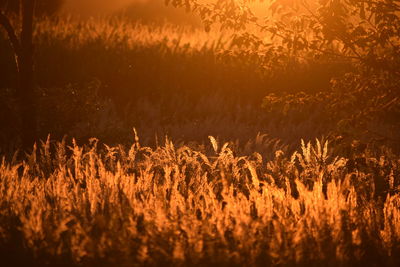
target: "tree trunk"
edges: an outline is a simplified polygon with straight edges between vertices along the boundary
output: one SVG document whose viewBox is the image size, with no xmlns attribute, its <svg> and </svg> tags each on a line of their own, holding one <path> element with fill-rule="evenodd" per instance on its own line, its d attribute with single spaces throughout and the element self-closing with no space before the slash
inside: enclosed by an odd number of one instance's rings
<svg viewBox="0 0 400 267">
<path fill-rule="evenodd" d="M 33 70 L 33 21 L 35 0 L 21 0 L 20 5 L 21 9 L 22 25 L 20 40 L 20 52 L 17 58 L 19 80 L 17 90 L 17 97 L 20 105 L 21 127 L 21 136 L 22 146 L 25 148 L 31 148 L 37 137 L 37 124 L 36 99 L 34 91 Z"/>
</svg>

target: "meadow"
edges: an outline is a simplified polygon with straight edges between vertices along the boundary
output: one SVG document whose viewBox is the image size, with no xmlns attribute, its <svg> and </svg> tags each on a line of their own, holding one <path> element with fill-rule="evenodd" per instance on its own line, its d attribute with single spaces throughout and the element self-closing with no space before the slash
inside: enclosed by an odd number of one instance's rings
<svg viewBox="0 0 400 267">
<path fill-rule="evenodd" d="M 210 31 L 182 26 L 141 24 L 122 17 L 82 19 L 55 17 L 38 21 L 35 33 L 36 91 L 39 131 L 43 141 L 27 152 L 18 150 L 18 111 L 15 104 L 15 70 L 11 49 L 5 36 L 0 36 L 1 79 L 0 84 L 0 156 L 0 256 L 7 266 L 303 266 L 400 266 L 400 122 L 399 79 L 384 74 L 363 72 L 357 64 L 345 59 L 304 54 L 301 61 L 294 61 L 288 51 L 268 49 L 251 41 L 251 36 L 233 38 L 229 32 Z"/>
<path fill-rule="evenodd" d="M 275 137 L 291 139 L 296 145 L 301 138 L 313 139 L 328 133 L 322 131 L 323 126 L 312 129 L 304 124 L 292 123 L 278 126 L 286 99 L 279 104 L 276 100 L 273 113 L 261 109 L 265 96 L 274 93 L 278 96 L 305 92 L 300 109 L 308 109 L 313 101 L 305 100 L 321 92 L 330 94 L 330 79 L 343 73 L 351 67 L 345 61 L 329 62 L 325 59 L 307 62 L 299 67 L 278 53 L 271 52 L 260 55 L 256 49 L 246 44 L 239 45 L 233 41 L 229 33 L 214 32 L 206 33 L 203 28 L 195 29 L 183 26 L 163 25 L 144 25 L 119 17 L 82 20 L 56 18 L 39 21 L 36 26 L 36 49 L 35 60 L 40 136 L 45 140 L 49 132 L 58 141 L 66 134 L 86 141 L 91 137 L 95 136 L 108 143 L 129 142 L 133 126 L 151 143 L 156 133 L 161 139 L 166 135 L 177 141 L 204 141 L 208 135 L 215 135 L 228 140 L 240 139 L 245 142 L 256 136 L 258 132 L 271 134 Z M 0 137 L 6 145 L 19 134 L 12 129 L 17 130 L 18 112 L 12 106 L 16 78 L 14 61 L 8 41 L 3 36 L 1 59 L 5 63 L 2 67 L 3 78 L 1 82 L 2 92 L 2 114 L 7 114 L 0 120 L 7 130 Z M 310 129 L 287 129 L 280 131 L 284 127 L 297 127 Z M 297 113 L 306 116 L 307 111 Z"/>
</svg>

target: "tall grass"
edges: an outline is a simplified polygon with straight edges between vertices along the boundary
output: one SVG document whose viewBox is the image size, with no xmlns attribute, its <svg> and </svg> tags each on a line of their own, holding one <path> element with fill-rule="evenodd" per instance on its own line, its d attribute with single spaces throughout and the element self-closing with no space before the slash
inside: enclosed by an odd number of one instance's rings
<svg viewBox="0 0 400 267">
<path fill-rule="evenodd" d="M 140 25 L 121 18 L 78 20 L 69 18 L 39 20 L 36 30 L 36 71 L 39 132 L 42 137 L 50 133 L 58 141 L 65 135 L 77 137 L 70 143 L 67 136 L 60 142 L 48 140 L 36 146 L 30 154 L 19 153 L 13 145 L 18 135 L 18 113 L 13 95 L 15 84 L 13 58 L 5 38 L 0 36 L 1 79 L 0 84 L 0 153 L 3 157 L 0 167 L 0 254 L 6 265 L 87 265 L 91 266 L 186 265 L 236 265 L 283 266 L 303 265 L 356 266 L 375 265 L 398 266 L 400 262 L 399 163 L 399 115 L 398 81 L 348 75 L 331 83 L 332 78 L 354 68 L 346 62 L 332 62 L 324 59 L 294 62 L 281 51 L 260 51 L 255 48 L 237 45 L 227 35 L 171 26 Z M 131 127 L 136 127 L 143 136 L 140 143 L 136 131 L 132 138 Z M 323 135 L 315 143 L 299 142 L 301 138 L 312 140 Z"/>
<path fill-rule="evenodd" d="M 89 145 L 82 147 L 74 143 L 69 146 L 64 142 L 51 144 L 49 140 L 36 148 L 23 162 L 3 160 L 0 166 L 0 220 L 2 261 L 8 260 L 8 264 L 51 264 L 127 266 L 148 265 L 276 265 L 381 266 L 398 266 L 400 259 L 399 160 L 388 151 L 379 153 L 366 151 L 355 160 L 336 156 L 331 153 L 328 142 L 302 143 L 299 152 L 289 154 L 277 149 L 271 159 L 266 159 L 260 153 L 238 157 L 231 144 L 222 144 L 210 136 L 211 143 L 199 150 L 177 145 L 165 138 L 164 145 L 154 148 L 142 147 L 136 135 L 131 147 L 116 147 L 100 146 L 95 138 Z M 19 255 L 26 255 L 26 263 Z"/>
<path fill-rule="evenodd" d="M 294 147 L 300 138 L 312 139 L 323 136 L 342 138 L 349 146 L 354 139 L 367 143 L 376 142 L 378 147 L 383 143 L 398 150 L 398 106 L 398 82 L 386 85 L 381 81 L 371 80 L 366 89 L 362 85 L 365 81 L 357 80 L 332 87 L 330 82 L 333 78 L 355 67 L 345 62 L 311 58 L 302 62 L 295 62 L 283 52 L 263 51 L 232 39 L 229 34 L 216 31 L 207 33 L 199 29 L 168 25 L 161 26 L 140 24 L 123 17 L 97 18 L 86 20 L 68 17 L 38 20 L 35 34 L 36 52 L 36 78 L 40 137 L 45 138 L 49 132 L 58 140 L 66 134 L 83 141 L 95 136 L 105 142 L 115 144 L 129 142 L 131 127 L 137 127 L 144 137 L 143 143 L 155 145 L 154 140 L 167 135 L 179 142 L 203 141 L 209 135 L 215 135 L 226 141 L 237 140 L 243 145 L 259 133 L 266 134 Z M 4 127 L 0 134 L 0 151 L 12 151 L 18 132 L 18 113 L 13 95 L 16 79 L 12 54 L 3 34 L 0 39 L 1 52 L 0 57 L 2 78 L 0 82 L 0 124 Z"/>
<path fill-rule="evenodd" d="M 116 98 L 132 100 L 133 97 L 164 92 L 176 92 L 190 94 L 216 90 L 250 96 L 259 99 L 268 92 L 287 90 L 317 91 L 327 86 L 331 77 L 343 72 L 344 63 L 339 62 L 309 61 L 310 65 L 304 64 L 301 69 L 296 69 L 283 57 L 270 52 L 258 53 L 257 48 L 238 41 L 233 41 L 230 32 L 213 31 L 208 33 L 200 29 L 193 29 L 189 27 L 166 25 L 162 26 L 141 24 L 122 17 L 99 18 L 86 20 L 69 17 L 38 20 L 36 26 L 35 38 L 36 56 L 36 76 L 38 85 L 45 88 L 64 86 L 68 84 L 87 82 L 98 79 L 108 86 L 103 92 Z M 5 52 L 0 55 L 0 59 L 5 63 L 2 67 L 6 79 L 0 83 L 0 87 L 12 87 L 14 70 L 12 54 L 3 35 L 0 42 Z M 312 79 L 307 74 L 318 72 Z M 290 75 L 292 79 L 288 80 L 285 75 Z"/>
</svg>

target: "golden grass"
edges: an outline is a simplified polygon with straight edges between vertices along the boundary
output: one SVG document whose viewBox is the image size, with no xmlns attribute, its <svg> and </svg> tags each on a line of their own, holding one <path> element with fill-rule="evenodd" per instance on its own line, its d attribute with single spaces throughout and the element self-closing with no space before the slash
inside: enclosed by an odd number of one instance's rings
<svg viewBox="0 0 400 267">
<path fill-rule="evenodd" d="M 372 86 L 375 91 L 362 90 L 354 95 L 356 88 L 351 82 L 328 91 L 329 79 L 344 65 L 321 62 L 290 66 L 287 60 L 245 49 L 229 50 L 231 43 L 224 35 L 168 26 L 159 27 L 134 24 L 124 18 L 81 21 L 59 19 L 39 21 L 36 29 L 38 98 L 40 134 L 69 135 L 79 137 L 79 143 L 91 136 L 99 136 L 114 143 L 127 143 L 130 128 L 134 125 L 145 135 L 140 143 L 136 133 L 130 147 L 100 145 L 97 139 L 91 139 L 89 145 L 44 142 L 29 155 L 4 158 L 0 165 L 0 254 L 6 265 L 91 265 L 95 266 L 182 265 L 257 265 L 400 266 L 399 157 L 391 153 L 383 144 L 398 152 L 398 99 L 396 93 L 397 81 L 387 87 Z M 15 138 L 18 119 L 10 89 L 1 94 L 2 122 L 1 144 L 8 144 Z M 293 154 L 293 141 L 322 135 L 329 136 L 330 146 L 327 142 L 303 143 Z M 0 87 L 11 88 L 13 70 L 11 53 L 2 71 L 7 79 Z M 176 142 L 158 140 L 151 146 L 154 134 L 172 136 Z M 298 93 L 303 89 L 307 92 L 326 92 L 317 95 Z M 14 150 L 11 146 L 0 153 L 5 155 Z M 264 110 L 259 106 L 265 95 Z M 202 143 L 210 133 L 209 144 Z"/>
<path fill-rule="evenodd" d="M 142 147 L 135 133 L 135 142 L 130 148 L 101 146 L 95 138 L 86 146 L 44 143 L 21 163 L 3 160 L 0 166 L 0 233 L 5 247 L 16 242 L 20 251 L 28 251 L 37 262 L 94 265 L 98 263 L 115 266 L 160 265 L 287 265 L 322 264 L 348 266 L 371 264 L 394 266 L 399 263 L 400 213 L 398 189 L 399 160 L 386 152 L 377 157 L 364 155 L 365 162 L 352 168 L 353 160 L 331 156 L 327 142 L 323 144 L 317 140 L 315 145 L 302 143 L 301 150 L 289 156 L 279 149 L 272 160 L 265 160 L 261 154 L 237 157 L 228 144 L 220 144 L 211 136 L 211 144 L 201 152 L 186 146 L 175 147 L 167 138 L 164 145 L 156 148 Z"/>
<path fill-rule="evenodd" d="M 152 46 L 156 44 L 162 43 L 168 47 L 176 48 L 189 47 L 194 50 L 203 49 L 223 49 L 229 47 L 231 39 L 231 32 L 223 32 L 216 30 L 210 32 L 206 32 L 201 28 L 194 28 L 190 26 L 179 26 L 166 23 L 161 25 L 153 24 L 143 24 L 123 16 L 97 17 L 86 19 L 77 18 L 72 16 L 64 16 L 51 19 L 43 19 L 37 21 L 35 34 L 39 39 L 36 40 L 41 43 L 44 36 L 51 36 L 52 39 L 67 40 L 66 46 L 74 48 L 79 48 L 89 42 L 99 40 L 110 48 L 132 48 L 138 46 Z"/>
</svg>

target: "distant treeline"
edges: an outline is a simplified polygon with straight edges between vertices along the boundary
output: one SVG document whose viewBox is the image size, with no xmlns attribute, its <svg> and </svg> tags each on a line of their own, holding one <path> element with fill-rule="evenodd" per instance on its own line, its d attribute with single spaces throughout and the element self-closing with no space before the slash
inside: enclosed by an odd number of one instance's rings
<svg viewBox="0 0 400 267">
<path fill-rule="evenodd" d="M 54 14 L 62 5 L 64 1 L 65 0 L 36 0 L 36 14 L 39 15 L 45 15 Z M 21 1 L 13 0 L 0 0 L 0 7 L 2 10 L 6 10 L 9 12 L 18 12 L 19 8 L 19 2 Z"/>
</svg>

